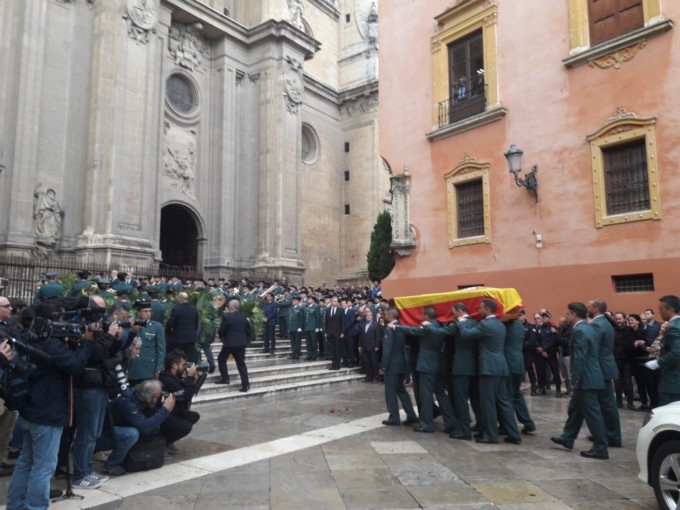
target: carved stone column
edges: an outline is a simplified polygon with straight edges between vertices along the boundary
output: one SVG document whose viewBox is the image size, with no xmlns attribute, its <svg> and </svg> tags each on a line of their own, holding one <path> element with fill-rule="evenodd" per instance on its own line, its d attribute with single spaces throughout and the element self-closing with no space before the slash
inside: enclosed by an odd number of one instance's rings
<svg viewBox="0 0 680 510">
<path fill-rule="evenodd" d="M 392 204 L 392 241 L 391 246 L 399 256 L 410 256 L 415 249 L 416 245 L 415 232 L 410 222 L 409 201 L 410 181 L 411 177 L 406 166 L 402 175 L 397 175 L 390 178 L 391 182 Z"/>
</svg>

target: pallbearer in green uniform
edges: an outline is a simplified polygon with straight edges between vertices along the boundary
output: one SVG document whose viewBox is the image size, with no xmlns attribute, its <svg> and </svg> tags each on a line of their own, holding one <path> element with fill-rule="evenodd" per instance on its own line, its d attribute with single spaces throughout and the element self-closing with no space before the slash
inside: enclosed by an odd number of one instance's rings
<svg viewBox="0 0 680 510">
<path fill-rule="evenodd" d="M 47 281 L 36 292 L 33 299 L 33 304 L 38 304 L 48 299 L 54 298 L 63 297 L 64 293 L 64 287 L 56 281 L 57 272 L 48 272 L 44 275 Z"/>
<path fill-rule="evenodd" d="M 316 360 L 318 357 L 318 339 L 321 328 L 321 319 L 320 308 L 313 297 L 309 296 L 307 299 L 307 305 L 305 309 L 304 326 L 303 328 L 305 335 L 307 350 L 307 360 Z"/>
<path fill-rule="evenodd" d="M 292 299 L 292 307 L 291 307 L 288 319 L 288 332 L 290 337 L 291 347 L 291 354 L 288 359 L 299 359 L 301 354 L 301 340 L 304 324 L 304 312 L 300 304 L 300 298 L 296 294 Z"/>
<path fill-rule="evenodd" d="M 398 400 L 406 413 L 408 419 L 404 421 L 405 425 L 414 425 L 419 422 L 409 395 L 404 386 L 404 378 L 407 371 L 407 360 L 405 354 L 405 338 L 404 334 L 388 327 L 384 327 L 383 354 L 381 365 L 384 374 L 385 396 L 389 417 L 381 423 L 385 425 L 396 426 L 401 425 Z M 386 324 L 397 325 L 398 311 L 394 308 L 390 308 L 386 315 Z"/>
<path fill-rule="evenodd" d="M 87 271 L 81 271 L 77 273 L 80 279 L 80 280 L 74 284 L 71 290 L 70 297 L 76 297 L 81 296 L 83 289 L 88 289 L 92 284 L 88 280 L 90 273 Z"/>
<path fill-rule="evenodd" d="M 519 320 L 513 320 L 504 321 L 506 332 L 506 337 L 504 349 L 504 353 L 510 374 L 507 379 L 508 385 L 506 390 L 515 412 L 518 421 L 523 424 L 522 433 L 530 433 L 536 431 L 536 426 L 529 413 L 523 393 L 520 390 L 525 371 L 524 356 L 522 351 L 525 332 L 524 328 Z"/>
<path fill-rule="evenodd" d="M 497 308 L 496 302 L 491 299 L 483 299 L 478 312 L 483 318 L 478 324 L 473 321 L 459 322 L 461 338 L 478 341 L 479 347 L 479 393 L 481 417 L 481 431 L 476 438 L 477 443 L 495 444 L 499 442 L 498 423 L 505 429 L 507 436 L 503 441 L 515 444 L 521 444 L 521 436 L 516 424 L 513 407 L 507 394 L 509 371 L 504 352 L 506 330 L 502 323 L 495 315 Z"/>
<path fill-rule="evenodd" d="M 444 383 L 445 379 L 443 371 L 445 366 L 442 349 L 442 337 L 431 334 L 423 327 L 411 327 L 389 324 L 388 328 L 393 328 L 395 332 L 417 336 L 419 340 L 419 349 L 416 369 L 420 376 L 419 391 L 420 395 L 419 404 L 419 425 L 413 429 L 417 432 L 434 432 L 433 418 L 434 408 L 434 395 L 436 395 L 442 417 L 444 421 L 446 433 L 451 433 L 457 429 L 457 422 L 449 398 L 444 389 Z M 436 312 L 433 307 L 428 306 L 423 309 L 424 324 L 431 325 L 438 329 L 440 325 L 435 318 Z"/>
<path fill-rule="evenodd" d="M 589 458 L 608 459 L 607 439 L 604 422 L 598 400 L 598 392 L 604 388 L 604 381 L 598 357 L 599 349 L 599 342 L 597 332 L 586 322 L 587 308 L 583 303 L 575 302 L 569 304 L 565 318 L 574 326 L 570 342 L 571 363 L 571 375 L 573 395 L 568 408 L 568 417 L 560 436 L 550 438 L 554 443 L 559 444 L 568 449 L 572 449 L 574 441 L 577 437 L 583 422 L 584 417 L 593 439 L 593 446 L 591 450 L 581 452 L 582 456 Z"/>
</svg>

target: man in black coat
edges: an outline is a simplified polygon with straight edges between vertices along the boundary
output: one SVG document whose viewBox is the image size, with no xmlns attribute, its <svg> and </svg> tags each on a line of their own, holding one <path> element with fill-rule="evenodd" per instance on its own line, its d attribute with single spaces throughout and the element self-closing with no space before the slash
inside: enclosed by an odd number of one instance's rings
<svg viewBox="0 0 680 510">
<path fill-rule="evenodd" d="M 198 340 L 200 328 L 200 318 L 199 313 L 196 307 L 188 303 L 188 294 L 184 292 L 179 292 L 177 299 L 177 304 L 173 310 L 166 326 L 168 335 L 167 342 L 167 353 L 176 348 L 182 349 L 187 355 L 188 360 L 194 363 L 199 362 L 195 345 Z"/>
<path fill-rule="evenodd" d="M 371 310 L 367 308 L 365 312 L 365 320 L 359 325 L 359 351 L 363 358 L 364 365 L 366 372 L 365 382 L 373 382 L 374 378 L 377 380 L 379 366 L 378 365 L 378 354 L 381 346 L 382 338 L 382 334 L 381 327 L 373 319 L 373 315 Z"/>
<path fill-rule="evenodd" d="M 331 370 L 340 370 L 341 344 L 344 340 L 345 322 L 345 314 L 343 309 L 339 305 L 337 297 L 332 297 L 330 306 L 325 310 L 324 333 L 330 347 L 332 362 Z"/>
<path fill-rule="evenodd" d="M 251 326 L 249 321 L 245 315 L 240 311 L 240 301 L 236 299 L 232 299 L 228 304 L 229 312 L 223 315 L 219 333 L 223 346 L 218 356 L 218 366 L 221 377 L 217 382 L 219 384 L 230 384 L 229 376 L 226 361 L 230 353 L 235 360 L 240 377 L 242 386 L 238 391 L 247 392 L 250 388 L 247 368 L 245 362 L 245 350 L 249 339 Z"/>
</svg>

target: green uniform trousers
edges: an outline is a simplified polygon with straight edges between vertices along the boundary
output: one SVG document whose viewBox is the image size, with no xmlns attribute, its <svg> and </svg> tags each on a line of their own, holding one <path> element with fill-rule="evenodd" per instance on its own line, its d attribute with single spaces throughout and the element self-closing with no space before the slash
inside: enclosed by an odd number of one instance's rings
<svg viewBox="0 0 680 510">
<path fill-rule="evenodd" d="M 521 440 L 521 436 L 514 417 L 514 409 L 510 401 L 507 389 L 508 385 L 507 379 L 510 376 L 497 376 L 479 375 L 479 385 L 480 407 L 482 420 L 481 427 L 482 440 L 496 443 L 499 441 L 498 428 L 499 423 L 506 431 L 509 438 Z"/>
<path fill-rule="evenodd" d="M 399 400 L 406 414 L 408 420 L 415 421 L 417 417 L 410 397 L 404 386 L 404 373 L 395 374 L 386 373 L 384 377 L 385 396 L 386 404 L 389 415 L 388 421 L 392 423 L 400 423 Z"/>
<path fill-rule="evenodd" d="M 599 454 L 608 454 L 608 445 L 604 421 L 598 401 L 598 390 L 588 390 L 574 389 L 572 398 L 569 403 L 567 420 L 564 426 L 561 438 L 567 445 L 573 446 L 574 441 L 578 435 L 584 419 L 593 438 L 593 452 Z"/>
<path fill-rule="evenodd" d="M 419 372 L 420 379 L 419 383 L 420 399 L 419 415 L 420 421 L 420 427 L 427 430 L 434 430 L 433 420 L 434 404 L 434 399 L 433 395 L 436 395 L 442 417 L 447 428 L 451 427 L 457 429 L 457 423 L 448 396 L 444 390 L 444 383 L 445 379 L 443 374 L 439 374 Z"/>
</svg>

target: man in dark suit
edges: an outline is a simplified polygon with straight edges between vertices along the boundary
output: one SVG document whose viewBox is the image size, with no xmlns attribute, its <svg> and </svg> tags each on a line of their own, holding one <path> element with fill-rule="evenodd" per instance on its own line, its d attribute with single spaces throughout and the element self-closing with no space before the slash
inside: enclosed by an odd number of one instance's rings
<svg viewBox="0 0 680 510">
<path fill-rule="evenodd" d="M 229 312 L 223 315 L 219 331 L 219 336 L 223 344 L 223 346 L 218 356 L 218 366 L 221 377 L 216 384 L 229 384 L 230 381 L 226 362 L 229 355 L 233 355 L 240 377 L 242 386 L 238 391 L 245 392 L 249 391 L 250 386 L 247 368 L 245 362 L 245 352 L 248 341 L 251 326 L 249 321 L 245 315 L 240 311 L 240 301 L 236 299 L 231 299 L 228 304 Z"/>
<path fill-rule="evenodd" d="M 592 318 L 591 325 L 598 335 L 599 345 L 598 359 L 604 379 L 604 388 L 598 392 L 598 402 L 602 411 L 609 447 L 620 447 L 622 442 L 620 421 L 614 389 L 614 382 L 619 376 L 617 365 L 613 354 L 615 331 L 610 319 L 604 315 L 607 311 L 606 302 L 600 299 L 595 299 L 588 302 L 588 316 Z"/>
<path fill-rule="evenodd" d="M 669 323 L 663 338 L 663 345 L 661 354 L 658 360 L 651 361 L 646 364 L 649 369 L 660 369 L 658 386 L 659 400 L 659 405 L 663 405 L 680 400 L 680 298 L 674 295 L 668 295 L 660 298 L 659 311 L 662 318 Z"/>
<path fill-rule="evenodd" d="M 341 358 L 341 344 L 344 340 L 345 322 L 345 315 L 344 310 L 339 306 L 338 297 L 331 297 L 331 304 L 325 312 L 324 333 L 327 339 L 331 354 L 332 362 L 331 370 L 339 370 Z"/>
<path fill-rule="evenodd" d="M 373 382 L 378 377 L 378 355 L 381 344 L 381 335 L 380 326 L 373 319 L 373 315 L 370 309 L 366 309 L 364 322 L 360 324 L 359 337 L 359 351 L 362 356 L 366 374 L 365 382 Z"/>
<path fill-rule="evenodd" d="M 385 396 L 389 417 L 381 423 L 385 425 L 396 426 L 400 425 L 399 400 L 407 416 L 404 425 L 415 424 L 419 422 L 409 395 L 404 386 L 404 377 L 407 371 L 407 361 L 405 353 L 405 334 L 385 326 L 383 341 L 383 354 L 381 362 L 381 368 L 384 372 Z M 386 324 L 392 324 L 396 326 L 399 313 L 395 308 L 390 308 L 386 315 Z"/>
<path fill-rule="evenodd" d="M 583 422 L 584 417 L 593 439 L 593 446 L 591 450 L 581 452 L 582 456 L 589 458 L 608 459 L 607 439 L 604 422 L 598 400 L 598 393 L 604 389 L 604 379 L 599 361 L 599 338 L 597 332 L 586 322 L 587 308 L 583 303 L 573 302 L 568 305 L 565 317 L 573 326 L 570 351 L 571 355 L 571 374 L 573 393 L 568 409 L 568 417 L 560 436 L 550 438 L 554 443 L 559 444 L 568 449 L 572 449 L 574 441 L 577 437 Z"/>
<path fill-rule="evenodd" d="M 274 294 L 270 292 L 266 296 L 266 301 L 264 304 L 264 315 L 265 329 L 263 353 L 267 353 L 274 354 L 276 343 L 275 332 L 279 311 L 279 307 L 274 298 Z"/>
<path fill-rule="evenodd" d="M 413 429 L 417 432 L 434 432 L 434 395 L 436 395 L 439 408 L 445 424 L 445 432 L 450 433 L 456 431 L 457 423 L 450 400 L 444 389 L 444 383 L 446 379 L 444 372 L 446 366 L 443 353 L 441 337 L 430 333 L 425 328 L 428 324 L 438 329 L 441 325 L 435 318 L 436 312 L 433 307 L 428 306 L 423 309 L 423 317 L 424 321 L 422 327 L 413 327 L 388 325 L 397 332 L 417 336 L 419 340 L 419 349 L 416 370 L 419 374 L 419 391 L 420 395 L 419 404 L 419 425 Z"/>
<path fill-rule="evenodd" d="M 356 358 L 355 354 L 357 333 L 356 326 L 357 325 L 356 312 L 349 300 L 345 298 L 342 301 L 343 313 L 345 314 L 343 336 L 340 342 L 341 348 L 342 362 L 343 366 L 350 368 L 354 366 Z"/>
<path fill-rule="evenodd" d="M 166 327 L 168 335 L 167 348 L 167 353 L 176 348 L 180 348 L 186 353 L 189 360 L 194 363 L 199 362 L 195 345 L 198 339 L 200 328 L 200 317 L 197 308 L 188 302 L 188 294 L 184 292 L 179 292 L 177 299 L 177 304 L 172 311 Z"/>
<path fill-rule="evenodd" d="M 479 344 L 479 391 L 481 418 L 481 432 L 477 434 L 476 441 L 480 443 L 495 444 L 499 442 L 498 429 L 498 422 L 506 431 L 508 436 L 503 441 L 515 444 L 521 444 L 521 436 L 514 417 L 514 409 L 507 393 L 509 370 L 504 354 L 504 349 L 506 330 L 502 323 L 495 315 L 497 308 L 496 302 L 491 299 L 483 299 L 478 312 L 484 318 L 478 323 L 467 321 L 460 323 L 460 334 L 463 339 L 477 340 Z"/>
</svg>

